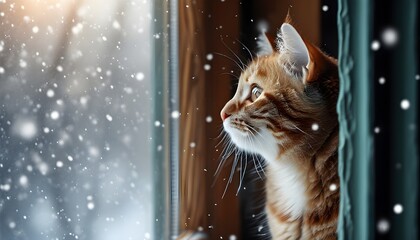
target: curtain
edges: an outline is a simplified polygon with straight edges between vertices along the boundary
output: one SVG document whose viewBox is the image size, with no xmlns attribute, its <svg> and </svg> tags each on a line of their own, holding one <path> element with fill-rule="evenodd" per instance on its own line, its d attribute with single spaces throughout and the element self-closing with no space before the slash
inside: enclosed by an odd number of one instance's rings
<svg viewBox="0 0 420 240">
<path fill-rule="evenodd" d="M 338 15 L 339 43 L 340 95 L 337 107 L 340 121 L 339 172 L 342 184 L 339 229 L 339 239 L 413 239 L 417 239 L 418 189 L 418 159 L 416 121 L 417 117 L 417 89 L 416 76 L 417 72 L 416 25 L 417 2 L 412 0 L 394 1 L 360 1 L 340 0 Z"/>
</svg>

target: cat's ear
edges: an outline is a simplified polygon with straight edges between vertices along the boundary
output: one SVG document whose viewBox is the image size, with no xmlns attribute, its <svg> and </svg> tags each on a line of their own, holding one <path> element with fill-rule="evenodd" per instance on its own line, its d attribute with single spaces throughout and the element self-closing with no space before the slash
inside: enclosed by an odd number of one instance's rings
<svg viewBox="0 0 420 240">
<path fill-rule="evenodd" d="M 258 48 L 257 55 L 260 56 L 264 56 L 272 54 L 275 50 L 276 44 L 275 37 L 266 32 L 262 32 L 258 38 L 257 43 L 257 50 Z"/>
<path fill-rule="evenodd" d="M 329 69 L 334 69 L 334 61 L 323 53 L 322 51 L 310 43 L 303 40 L 303 39 L 292 25 L 288 23 L 284 23 L 279 31 L 277 45 L 281 55 L 287 59 L 285 69 L 292 75 L 302 79 L 305 84 L 319 80 L 322 75 Z"/>
<path fill-rule="evenodd" d="M 309 53 L 310 58 L 310 62 L 308 68 L 308 73 L 307 71 L 305 82 L 308 83 L 316 81 L 321 79 L 321 76 L 325 74 L 330 70 L 332 69 L 336 69 L 336 60 L 333 59 L 324 54 L 320 49 L 308 42 L 305 42 Z"/>
<path fill-rule="evenodd" d="M 286 59 L 286 64 L 285 68 L 292 76 L 302 77 L 306 76 L 308 70 L 311 63 L 309 52 L 307 47 L 304 41 L 297 31 L 292 25 L 288 23 L 284 23 L 281 27 L 278 33 L 278 37 L 277 46 L 279 50 L 282 57 Z"/>
</svg>

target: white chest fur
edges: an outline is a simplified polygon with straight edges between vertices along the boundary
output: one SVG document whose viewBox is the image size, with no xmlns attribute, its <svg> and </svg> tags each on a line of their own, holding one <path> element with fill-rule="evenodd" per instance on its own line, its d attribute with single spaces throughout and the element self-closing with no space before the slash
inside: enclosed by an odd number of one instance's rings
<svg viewBox="0 0 420 240">
<path fill-rule="evenodd" d="M 283 213 L 289 215 L 293 220 L 301 217 L 306 207 L 307 201 L 306 193 L 307 188 L 305 182 L 305 177 L 302 171 L 299 170 L 296 165 L 285 159 L 279 159 L 275 161 L 269 161 L 267 168 L 267 202 L 274 205 L 275 209 Z"/>
</svg>

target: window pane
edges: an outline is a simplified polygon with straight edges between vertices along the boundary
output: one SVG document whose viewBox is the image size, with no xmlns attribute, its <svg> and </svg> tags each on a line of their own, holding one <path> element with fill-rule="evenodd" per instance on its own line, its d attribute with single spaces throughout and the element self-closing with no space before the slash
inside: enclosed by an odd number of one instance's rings
<svg viewBox="0 0 420 240">
<path fill-rule="evenodd" d="M 151 129 L 154 123 L 150 122 L 152 101 L 150 81 L 151 57 L 151 2 L 143 0 L 124 1 L 66 0 L 49 1 L 0 0 L 0 145 L 0 239 L 151 239 L 153 221 L 151 161 Z"/>
</svg>

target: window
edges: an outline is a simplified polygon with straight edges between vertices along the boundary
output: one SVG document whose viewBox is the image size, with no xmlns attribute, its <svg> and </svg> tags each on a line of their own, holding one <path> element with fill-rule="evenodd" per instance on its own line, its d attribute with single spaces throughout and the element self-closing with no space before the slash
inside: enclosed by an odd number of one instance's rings
<svg viewBox="0 0 420 240">
<path fill-rule="evenodd" d="M 152 1 L 135 0 L 131 1 L 97 1 L 93 0 L 61 1 L 40 1 L 2 0 L 0 4 L 0 90 L 1 94 L 0 127 L 1 142 L 0 157 L 0 239 L 153 239 L 154 220 L 152 156 L 152 131 L 157 122 L 152 122 L 153 101 L 161 101 L 153 96 L 152 83 L 152 58 L 153 54 L 152 31 L 153 16 Z"/>
</svg>

